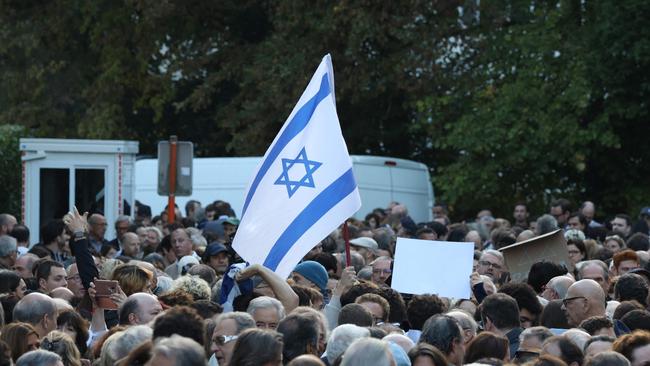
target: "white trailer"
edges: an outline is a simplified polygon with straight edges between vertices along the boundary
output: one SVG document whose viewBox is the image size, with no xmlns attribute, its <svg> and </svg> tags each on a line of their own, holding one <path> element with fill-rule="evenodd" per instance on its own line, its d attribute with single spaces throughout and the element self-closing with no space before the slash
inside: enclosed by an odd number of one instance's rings
<svg viewBox="0 0 650 366">
<path fill-rule="evenodd" d="M 355 216 L 360 219 L 377 207 L 385 208 L 393 200 L 407 205 L 411 217 L 417 222 L 430 221 L 432 217 L 431 209 L 434 203 L 432 184 L 427 166 L 421 163 L 408 160 L 377 156 L 360 156 L 352 155 L 353 169 L 362 200 L 362 207 Z M 190 197 L 176 197 L 176 203 L 183 210 L 185 203 L 191 199 L 201 202 L 204 206 L 218 199 L 229 202 L 239 217 L 241 213 L 245 191 L 262 157 L 235 157 L 233 158 L 194 158 L 193 163 L 193 191 Z M 158 159 L 141 159 L 136 162 L 136 184 L 135 199 L 144 204 L 151 206 L 153 215 L 160 214 L 167 203 L 167 199 L 157 194 Z"/>
<path fill-rule="evenodd" d="M 133 214 L 135 185 L 134 166 L 140 143 L 133 141 L 56 139 L 25 138 L 20 140 L 19 147 L 22 154 L 22 219 L 31 230 L 30 241 L 32 245 L 40 240 L 40 227 L 51 219 L 59 219 L 75 206 L 82 212 L 86 211 L 103 212 L 108 224 L 106 237 L 110 239 L 116 235 L 113 224 L 118 215 Z"/>
</svg>

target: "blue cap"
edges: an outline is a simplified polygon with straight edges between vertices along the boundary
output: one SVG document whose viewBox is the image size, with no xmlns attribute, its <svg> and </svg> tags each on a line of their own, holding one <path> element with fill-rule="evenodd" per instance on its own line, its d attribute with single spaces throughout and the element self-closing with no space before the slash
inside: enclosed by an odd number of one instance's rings
<svg viewBox="0 0 650 366">
<path fill-rule="evenodd" d="M 294 271 L 300 274 L 307 279 L 315 284 L 322 292 L 327 289 L 328 279 L 329 278 L 326 269 L 320 263 L 313 261 L 304 261 L 295 267 Z"/>
<path fill-rule="evenodd" d="M 228 250 L 223 244 L 216 242 L 214 242 L 207 246 L 207 247 L 204 253 L 204 256 L 209 257 L 214 256 L 218 254 L 223 252 L 227 252 Z"/>
</svg>

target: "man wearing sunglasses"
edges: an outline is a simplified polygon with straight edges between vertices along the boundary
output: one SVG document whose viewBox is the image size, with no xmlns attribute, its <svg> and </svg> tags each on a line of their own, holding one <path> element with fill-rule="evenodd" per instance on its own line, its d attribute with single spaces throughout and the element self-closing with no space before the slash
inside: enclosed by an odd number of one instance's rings
<svg viewBox="0 0 650 366">
<path fill-rule="evenodd" d="M 238 336 L 241 332 L 247 329 L 256 327 L 255 321 L 248 313 L 240 312 L 230 312 L 219 315 L 215 321 L 215 328 L 212 336 L 211 345 L 211 350 L 213 353 L 210 364 L 213 364 L 213 359 L 217 359 L 218 365 L 228 365 Z"/>
<path fill-rule="evenodd" d="M 593 316 L 605 316 L 606 304 L 605 295 L 600 285 L 594 280 L 585 279 L 576 282 L 570 286 L 566 296 L 563 300 L 562 308 L 566 315 L 569 324 L 574 327 L 579 326 L 582 321 Z"/>
</svg>

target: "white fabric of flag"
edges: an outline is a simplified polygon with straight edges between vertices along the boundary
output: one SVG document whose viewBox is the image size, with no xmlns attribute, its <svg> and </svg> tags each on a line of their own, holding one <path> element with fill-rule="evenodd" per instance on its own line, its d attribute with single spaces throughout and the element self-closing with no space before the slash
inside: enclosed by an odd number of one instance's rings
<svg viewBox="0 0 650 366">
<path fill-rule="evenodd" d="M 240 224 L 233 242 L 233 248 L 248 262 L 262 264 L 283 278 L 288 276 L 304 255 L 360 208 L 361 202 L 356 182 L 352 170 L 352 164 L 341 131 L 335 105 L 333 69 L 330 56 L 326 54 L 300 99 L 264 156 L 247 190 Z"/>
</svg>

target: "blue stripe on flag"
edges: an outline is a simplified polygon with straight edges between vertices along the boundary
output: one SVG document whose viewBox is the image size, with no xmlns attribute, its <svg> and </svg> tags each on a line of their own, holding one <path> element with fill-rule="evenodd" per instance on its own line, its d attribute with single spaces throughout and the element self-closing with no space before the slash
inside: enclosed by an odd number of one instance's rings
<svg viewBox="0 0 650 366">
<path fill-rule="evenodd" d="M 308 101 L 300 108 L 276 142 L 272 147 L 268 155 L 262 164 L 247 194 L 242 212 L 242 219 L 250 202 L 255 193 L 260 182 L 272 164 L 277 158 L 279 154 L 292 139 L 306 127 L 319 103 L 330 93 L 329 79 L 327 73 L 322 78 L 319 91 Z"/>
<path fill-rule="evenodd" d="M 275 270 L 286 254 L 301 236 L 309 229 L 325 214 L 338 203 L 350 194 L 357 187 L 353 174 L 352 168 L 351 168 L 321 192 L 314 200 L 310 202 L 296 218 L 291 223 L 281 235 L 271 249 L 263 265 L 271 270 Z"/>
</svg>

